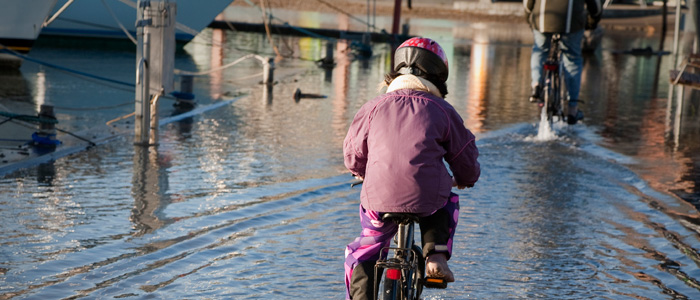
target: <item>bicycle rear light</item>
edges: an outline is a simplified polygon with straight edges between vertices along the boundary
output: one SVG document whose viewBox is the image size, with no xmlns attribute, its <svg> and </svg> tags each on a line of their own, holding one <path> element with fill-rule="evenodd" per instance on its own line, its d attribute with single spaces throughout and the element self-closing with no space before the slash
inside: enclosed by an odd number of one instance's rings
<svg viewBox="0 0 700 300">
<path fill-rule="evenodd" d="M 387 269 L 387 278 L 394 280 L 399 280 L 401 277 L 401 270 L 397 269 Z"/>
<path fill-rule="evenodd" d="M 550 71 L 552 71 L 557 70 L 558 66 L 557 64 L 551 64 L 545 63 L 544 65 L 544 69 Z"/>
</svg>

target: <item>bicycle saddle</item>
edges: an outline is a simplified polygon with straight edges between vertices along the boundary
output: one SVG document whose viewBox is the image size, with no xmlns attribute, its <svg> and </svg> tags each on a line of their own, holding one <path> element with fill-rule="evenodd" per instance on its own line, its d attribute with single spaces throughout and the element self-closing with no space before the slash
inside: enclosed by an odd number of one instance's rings
<svg viewBox="0 0 700 300">
<path fill-rule="evenodd" d="M 398 224 L 403 224 L 413 222 L 417 222 L 419 221 L 419 217 L 417 215 L 409 213 L 386 213 L 382 214 L 382 220 L 390 220 Z"/>
</svg>

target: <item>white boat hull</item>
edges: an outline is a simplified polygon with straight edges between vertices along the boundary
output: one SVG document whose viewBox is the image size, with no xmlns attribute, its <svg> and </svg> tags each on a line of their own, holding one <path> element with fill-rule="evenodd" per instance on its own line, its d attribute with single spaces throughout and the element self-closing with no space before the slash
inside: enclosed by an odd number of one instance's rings
<svg viewBox="0 0 700 300">
<path fill-rule="evenodd" d="M 0 46 L 0 50 L 4 46 L 12 50 L 25 53 L 28 52 L 41 31 L 42 25 L 56 3 L 56 0 L 46 1 L 48 0 L 3 0 L 0 9 Z"/>
<path fill-rule="evenodd" d="M 137 12 L 135 0 L 75 0 L 48 26 L 41 31 L 42 35 L 96 38 L 127 39 L 128 37 L 120 26 L 122 26 L 134 37 L 136 31 L 135 24 Z M 206 28 L 233 0 L 180 0 L 174 1 L 177 5 L 176 19 L 178 24 L 176 28 L 176 41 L 183 43 L 189 42 L 199 32 Z M 68 0 L 59 0 L 52 14 L 59 10 Z"/>
</svg>

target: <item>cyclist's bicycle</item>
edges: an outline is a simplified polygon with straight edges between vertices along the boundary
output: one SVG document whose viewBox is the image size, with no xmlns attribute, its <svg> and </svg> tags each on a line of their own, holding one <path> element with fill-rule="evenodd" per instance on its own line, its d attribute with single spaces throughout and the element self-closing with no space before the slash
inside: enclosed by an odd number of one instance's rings
<svg viewBox="0 0 700 300">
<path fill-rule="evenodd" d="M 563 77 L 563 68 L 561 58 L 561 52 L 560 45 L 561 35 L 557 33 L 551 36 L 550 43 L 550 49 L 548 57 L 543 66 L 544 75 L 542 79 L 542 96 L 543 100 L 542 107 L 542 114 L 546 115 L 550 128 L 556 116 L 557 121 L 565 121 L 565 116 L 563 106 L 565 98 L 564 94 L 565 92 L 562 79 Z"/>
<path fill-rule="evenodd" d="M 383 247 L 380 253 L 388 253 L 386 257 L 378 259 L 374 267 L 374 281 L 375 300 L 419 300 L 423 287 L 443 289 L 447 287 L 447 281 L 443 278 L 425 278 L 425 258 L 420 247 L 416 245 L 414 237 L 415 229 L 414 225 L 420 220 L 417 215 L 409 213 L 383 213 L 380 218 L 385 221 L 394 222 L 398 228 L 393 240 L 394 246 Z M 351 183 L 351 187 L 363 184 L 362 180 Z"/>
<path fill-rule="evenodd" d="M 414 224 L 419 221 L 419 217 L 413 214 L 405 213 L 386 213 L 382 215 L 382 219 L 396 223 L 398 225 L 398 229 L 394 239 L 395 246 L 382 249 L 382 252 L 387 249 L 389 253 L 385 259 L 378 260 L 375 265 L 375 286 L 379 294 L 377 299 L 386 300 L 393 299 L 418 300 L 422 292 L 423 287 L 436 288 L 447 288 L 447 282 L 442 278 L 425 278 L 425 259 L 419 246 L 415 244 L 414 237 Z M 381 275 L 384 270 L 384 276 Z"/>
</svg>

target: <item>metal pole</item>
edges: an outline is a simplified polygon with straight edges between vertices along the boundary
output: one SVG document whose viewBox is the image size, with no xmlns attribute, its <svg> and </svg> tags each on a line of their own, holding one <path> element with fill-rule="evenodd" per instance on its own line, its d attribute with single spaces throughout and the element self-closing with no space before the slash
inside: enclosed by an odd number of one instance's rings
<svg viewBox="0 0 700 300">
<path fill-rule="evenodd" d="M 695 26 L 695 34 L 693 52 L 695 54 L 697 54 L 700 49 L 700 0 L 690 0 L 691 6 L 690 4 L 691 15 L 693 19 L 693 22 Z"/>
<path fill-rule="evenodd" d="M 676 0 L 675 16 L 674 25 L 674 38 L 673 53 L 676 57 L 674 61 L 674 66 L 676 65 L 677 61 L 677 53 L 678 55 L 680 29 L 681 9 L 681 7 L 680 0 Z"/>
<path fill-rule="evenodd" d="M 47 122 L 39 122 L 39 130 L 33 135 L 34 145 L 39 147 L 54 148 L 61 142 L 56 139 L 56 132 L 55 123 Z M 56 120 L 54 112 L 54 107 L 50 105 L 42 104 L 40 107 L 40 111 L 38 117 L 42 119 L 52 120 Z"/>
<path fill-rule="evenodd" d="M 158 141 L 158 97 L 171 91 L 174 83 L 173 77 L 175 44 L 174 43 L 174 29 L 176 10 L 176 3 L 153 1 L 138 1 L 137 8 L 137 65 L 135 107 L 135 135 L 134 144 L 143 146 L 156 145 Z"/>
<path fill-rule="evenodd" d="M 395 0 L 394 6 L 394 10 L 392 28 L 392 37 L 393 41 L 391 55 L 391 67 L 393 70 L 394 64 L 394 57 L 395 49 L 398 45 L 397 41 L 397 37 L 399 26 L 400 20 L 401 6 L 402 0 Z"/>
<path fill-rule="evenodd" d="M 265 61 L 263 61 L 263 80 L 264 84 L 272 86 L 274 79 L 274 58 L 269 58 Z"/>
<path fill-rule="evenodd" d="M 400 20 L 401 12 L 401 8 L 402 0 L 395 0 L 394 7 L 393 19 L 392 28 L 392 35 L 396 36 L 398 33 Z"/>
<path fill-rule="evenodd" d="M 138 36 L 137 62 L 136 83 L 135 112 L 135 131 L 134 144 L 141 145 L 147 145 L 148 143 L 150 120 L 150 88 L 148 60 L 148 54 L 150 50 L 149 43 L 149 35 L 142 32 Z M 139 29 L 141 32 L 143 29 Z"/>
</svg>

